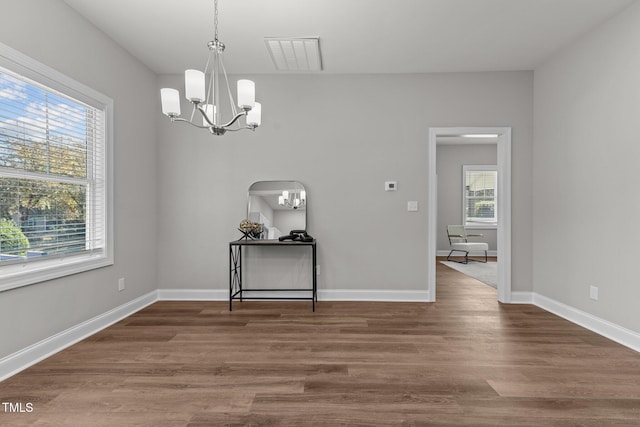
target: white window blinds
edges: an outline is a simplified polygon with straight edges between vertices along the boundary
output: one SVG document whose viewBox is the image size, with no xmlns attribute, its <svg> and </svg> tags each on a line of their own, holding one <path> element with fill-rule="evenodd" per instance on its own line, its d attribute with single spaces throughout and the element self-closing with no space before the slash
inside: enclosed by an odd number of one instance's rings
<svg viewBox="0 0 640 427">
<path fill-rule="evenodd" d="M 463 165 L 463 205 L 464 225 L 468 227 L 493 227 L 497 226 L 497 168 L 494 164 L 490 166 L 479 165 Z"/>
</svg>

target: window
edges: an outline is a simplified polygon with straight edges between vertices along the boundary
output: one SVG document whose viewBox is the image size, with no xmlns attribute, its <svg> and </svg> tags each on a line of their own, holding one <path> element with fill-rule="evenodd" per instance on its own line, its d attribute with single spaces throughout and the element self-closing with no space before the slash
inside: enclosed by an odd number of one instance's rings
<svg viewBox="0 0 640 427">
<path fill-rule="evenodd" d="M 497 228 L 497 167 L 494 165 L 489 166 L 471 165 L 463 165 L 463 222 L 466 227 L 473 228 Z"/>
<path fill-rule="evenodd" d="M 0 291 L 111 264 L 113 257 L 110 221 L 109 181 L 107 176 L 110 148 L 112 100 L 5 46 L 0 45 Z"/>
</svg>

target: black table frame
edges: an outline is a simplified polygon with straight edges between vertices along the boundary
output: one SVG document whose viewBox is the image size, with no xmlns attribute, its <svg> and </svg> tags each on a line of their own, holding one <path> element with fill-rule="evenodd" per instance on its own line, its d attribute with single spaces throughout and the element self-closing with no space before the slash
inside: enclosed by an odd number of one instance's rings
<svg viewBox="0 0 640 427">
<path fill-rule="evenodd" d="M 233 300 L 306 300 L 312 300 L 312 309 L 315 313 L 315 306 L 317 301 L 316 252 L 316 240 L 309 242 L 284 240 L 286 241 L 272 240 L 258 240 L 242 239 L 229 243 L 229 261 L 230 265 L 229 288 L 229 310 L 232 311 L 232 304 Z M 312 258 L 312 289 L 257 289 L 243 288 L 242 257 L 242 248 L 248 246 L 262 247 L 269 246 L 292 247 L 310 247 Z M 248 292 L 259 292 L 257 291 L 286 292 L 311 292 L 311 297 L 275 297 L 271 296 L 259 297 L 255 296 L 251 297 L 244 296 L 243 293 Z"/>
</svg>

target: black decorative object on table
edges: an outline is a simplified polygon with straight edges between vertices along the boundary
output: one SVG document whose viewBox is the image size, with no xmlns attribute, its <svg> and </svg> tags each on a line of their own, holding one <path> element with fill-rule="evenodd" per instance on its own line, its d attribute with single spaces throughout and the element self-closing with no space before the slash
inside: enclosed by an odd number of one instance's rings
<svg viewBox="0 0 640 427">
<path fill-rule="evenodd" d="M 313 242 L 314 238 L 311 236 L 307 234 L 306 230 L 291 230 L 289 235 L 280 236 L 278 241 L 284 241 L 289 240 L 296 241 L 309 242 Z"/>
</svg>

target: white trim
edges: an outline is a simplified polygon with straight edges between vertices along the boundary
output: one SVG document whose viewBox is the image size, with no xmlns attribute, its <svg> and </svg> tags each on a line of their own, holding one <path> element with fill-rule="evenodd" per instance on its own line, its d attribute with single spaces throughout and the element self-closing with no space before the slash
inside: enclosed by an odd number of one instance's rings
<svg viewBox="0 0 640 427">
<path fill-rule="evenodd" d="M 540 308 L 552 314 L 565 319 L 588 330 L 634 350 L 640 353 L 640 333 L 628 329 L 563 303 L 534 292 L 516 291 L 511 294 L 511 304 L 531 304 Z"/>
<path fill-rule="evenodd" d="M 510 303 L 513 304 L 533 304 L 534 295 L 532 292 L 520 291 L 516 291 L 511 293 L 511 299 Z"/>
<path fill-rule="evenodd" d="M 533 304 L 551 313 L 570 321 L 591 331 L 605 337 L 634 350 L 640 353 L 640 333 L 628 329 L 578 309 L 539 294 L 533 292 Z"/>
<path fill-rule="evenodd" d="M 0 359 L 0 382 L 70 346 L 123 319 L 157 301 L 157 292 L 153 291 L 149 293 L 86 321 L 72 327 Z"/>
<path fill-rule="evenodd" d="M 103 267 L 109 266 L 113 264 L 113 258 L 104 255 L 104 251 L 91 253 L 90 251 L 86 253 L 74 254 L 31 262 L 18 263 L 2 266 L 0 269 L 2 272 L 2 277 L 0 280 L 0 292 L 20 287 L 34 284 Z"/>
<path fill-rule="evenodd" d="M 337 290 L 322 290 L 318 291 L 318 297 L 319 301 L 351 301 L 400 302 L 430 302 L 429 291 L 418 290 L 414 291 L 372 290 Z"/>
<path fill-rule="evenodd" d="M 229 301 L 229 289 L 216 289 L 157 289 L 157 300 L 164 301 Z"/>
<path fill-rule="evenodd" d="M 453 127 L 451 128 L 430 128 L 427 153 L 428 184 L 427 205 L 427 232 L 428 236 L 427 253 L 427 289 L 432 301 L 436 301 L 436 281 L 435 266 L 437 252 L 436 248 L 437 232 L 437 187 L 436 158 L 437 140 L 438 136 L 456 136 L 468 134 L 498 134 L 497 143 L 498 192 L 498 221 L 497 236 L 498 266 L 497 297 L 498 301 L 505 303 L 511 302 L 511 127 Z M 488 143 L 480 139 L 469 139 L 469 144 Z"/>
<path fill-rule="evenodd" d="M 94 89 L 81 83 L 51 67 L 40 62 L 5 44 L 0 42 L 0 65 L 1 65 L 30 79 L 64 93 L 66 96 L 70 96 L 96 108 L 102 109 L 107 105 L 113 102 L 109 97 Z"/>
<path fill-rule="evenodd" d="M 497 148 L 498 178 L 498 200 L 500 200 L 498 207 L 498 224 L 497 235 L 498 265 L 498 276 L 497 285 L 498 301 L 505 303 L 511 302 L 511 208 L 511 127 L 497 128 L 499 134 Z"/>
<path fill-rule="evenodd" d="M 334 290 L 318 290 L 318 301 L 370 301 L 393 302 L 429 302 L 429 297 L 428 292 L 420 290 L 414 291 L 370 290 L 345 290 L 338 289 Z M 158 300 L 165 301 L 229 301 L 229 290 L 210 290 L 186 289 L 158 289 Z M 272 295 L 279 298 L 307 296 L 304 292 L 297 293 L 279 293 L 260 294 L 261 297 Z M 246 296 L 253 296 L 251 293 Z"/>
<path fill-rule="evenodd" d="M 470 230 L 497 230 L 497 225 L 465 225 L 465 229 Z"/>
</svg>

